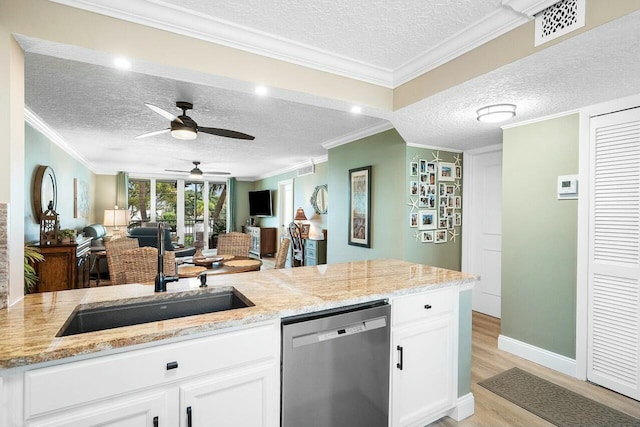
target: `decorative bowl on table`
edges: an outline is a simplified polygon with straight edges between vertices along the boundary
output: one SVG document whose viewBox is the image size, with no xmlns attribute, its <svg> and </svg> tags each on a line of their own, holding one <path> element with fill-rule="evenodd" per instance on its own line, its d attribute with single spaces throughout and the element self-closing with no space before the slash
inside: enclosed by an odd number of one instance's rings
<svg viewBox="0 0 640 427">
<path fill-rule="evenodd" d="M 197 266 L 201 266 L 208 267 L 216 263 L 220 262 L 224 260 L 224 256 L 211 256 L 209 257 L 193 258 L 193 264 Z"/>
</svg>

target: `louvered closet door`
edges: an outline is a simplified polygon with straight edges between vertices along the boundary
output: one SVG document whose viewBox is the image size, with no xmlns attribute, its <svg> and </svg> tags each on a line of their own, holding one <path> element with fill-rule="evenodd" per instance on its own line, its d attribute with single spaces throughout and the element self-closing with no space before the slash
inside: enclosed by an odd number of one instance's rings
<svg viewBox="0 0 640 427">
<path fill-rule="evenodd" d="M 640 211 L 640 108 L 596 117 L 591 120 L 591 137 L 590 228 L 588 375 L 589 380 L 633 398 L 640 399 Z"/>
</svg>

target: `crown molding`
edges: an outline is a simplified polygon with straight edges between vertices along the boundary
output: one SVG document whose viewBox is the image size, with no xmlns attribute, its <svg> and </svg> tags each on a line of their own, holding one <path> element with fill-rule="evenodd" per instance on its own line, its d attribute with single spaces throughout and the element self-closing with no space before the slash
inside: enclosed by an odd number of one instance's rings
<svg viewBox="0 0 640 427">
<path fill-rule="evenodd" d="M 48 0 L 53 2 L 119 19 L 206 41 L 318 70 L 390 88 L 393 80 L 392 70 L 370 64 L 270 34 L 176 6 L 149 0 L 136 1 L 126 0 L 111 0 L 107 2 L 87 0 Z"/>
<path fill-rule="evenodd" d="M 508 7 L 503 7 L 468 27 L 463 29 L 445 40 L 438 45 L 415 57 L 394 71 L 393 88 L 399 86 L 464 54 L 473 50 L 481 45 L 506 33 L 530 20 Z"/>
<path fill-rule="evenodd" d="M 252 178 L 253 181 L 261 180 L 283 174 L 295 171 L 300 168 L 309 165 L 309 163 L 316 165 L 328 161 L 328 156 L 327 154 L 314 158 L 309 161 L 304 162 L 300 163 L 281 169 L 274 171 Z"/>
<path fill-rule="evenodd" d="M 434 146 L 416 143 L 411 143 L 407 142 L 406 145 L 409 147 L 434 150 L 441 151 L 456 153 L 462 153 L 463 151 L 461 150 L 448 147 L 444 147 Z"/>
<path fill-rule="evenodd" d="M 462 30 L 431 49 L 393 70 L 368 63 L 250 28 L 156 0 L 58 0 L 48 0 L 53 2 L 123 20 L 210 42 L 318 70 L 393 89 L 398 86 L 459 56 L 529 21 L 531 11 L 539 11 L 556 2 L 552 0 L 504 0 L 501 8 L 481 20 Z"/>
<path fill-rule="evenodd" d="M 360 139 L 394 128 L 393 123 L 386 121 L 368 128 L 358 130 L 326 142 L 322 144 L 322 148 L 329 149 L 334 148 L 354 141 Z"/>
<path fill-rule="evenodd" d="M 514 123 L 507 124 L 500 127 L 502 130 L 514 128 L 541 122 L 574 114 L 580 113 L 580 109 L 575 109 L 548 115 L 532 119 L 519 121 Z"/>
<path fill-rule="evenodd" d="M 25 105 L 24 112 L 25 122 L 42 134 L 66 153 L 79 162 L 93 173 L 96 174 L 96 167 L 75 150 L 40 117 L 26 106 Z"/>
</svg>

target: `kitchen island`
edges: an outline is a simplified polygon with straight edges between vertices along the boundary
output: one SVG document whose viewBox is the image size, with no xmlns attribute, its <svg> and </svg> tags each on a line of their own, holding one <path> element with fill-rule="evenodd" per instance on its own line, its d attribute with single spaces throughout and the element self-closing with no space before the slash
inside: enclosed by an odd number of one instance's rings
<svg viewBox="0 0 640 427">
<path fill-rule="evenodd" d="M 124 357 L 139 357 L 140 368 L 144 368 L 151 353 L 175 347 L 172 351 L 193 355 L 206 352 L 218 340 L 239 348 L 230 355 L 219 354 L 220 360 L 233 356 L 240 361 L 227 362 L 233 369 L 248 368 L 242 374 L 261 378 L 260 389 L 277 393 L 279 368 L 280 318 L 382 299 L 399 300 L 398 308 L 421 295 L 443 290 L 450 290 L 454 304 L 447 311 L 455 322 L 455 355 L 457 359 L 458 315 L 458 291 L 470 289 L 476 278 L 467 274 L 396 260 L 375 260 L 290 269 L 272 270 L 208 278 L 208 288 L 202 290 L 198 279 L 185 279 L 169 284 L 167 293 L 155 294 L 152 286 L 135 284 L 27 295 L 22 302 L 0 312 L 0 399 L 5 418 L 0 419 L 0 425 L 69 425 L 70 414 L 85 422 L 76 412 L 87 415 L 82 406 L 88 403 L 85 391 L 70 399 L 72 404 L 62 410 L 53 403 L 41 407 L 29 401 L 31 396 L 44 397 L 43 385 L 64 378 L 71 366 L 81 366 L 85 375 L 91 367 L 103 366 L 97 372 L 108 373 L 108 367 L 120 367 Z M 234 288 L 255 305 L 245 308 L 173 319 L 63 337 L 56 336 L 67 319 L 77 307 L 93 307 L 118 301 L 166 298 L 179 294 L 198 292 L 213 292 L 220 288 Z M 183 400 L 198 383 L 182 385 L 174 390 L 166 384 L 177 384 L 184 378 L 198 378 L 194 371 L 181 377 L 168 367 L 164 377 L 143 382 L 134 389 L 121 384 L 124 395 L 107 399 L 98 392 L 92 404 L 109 401 L 112 407 L 122 397 L 145 397 L 157 407 L 166 406 L 167 395 Z M 261 419 L 267 420 L 264 425 L 275 425 L 278 408 L 263 409 Z M 257 359 L 243 361 L 242 352 L 254 355 Z M 206 360 L 210 366 L 217 359 L 211 354 Z M 82 391 L 81 381 L 70 386 Z M 24 400 L 13 395 L 17 392 L 25 396 Z M 236 342 L 236 335 L 246 340 Z M 110 362 L 100 366 L 104 359 Z M 147 410 L 146 417 L 154 415 Z"/>
</svg>

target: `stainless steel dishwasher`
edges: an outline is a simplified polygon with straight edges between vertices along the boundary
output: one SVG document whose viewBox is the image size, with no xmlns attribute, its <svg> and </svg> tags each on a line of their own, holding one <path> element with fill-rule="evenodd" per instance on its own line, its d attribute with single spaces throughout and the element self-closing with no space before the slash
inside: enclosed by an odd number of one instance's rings
<svg viewBox="0 0 640 427">
<path fill-rule="evenodd" d="M 390 328 L 390 306 L 385 300 L 363 304 L 282 319 L 282 364 L 281 427 L 388 427 Z"/>
</svg>

